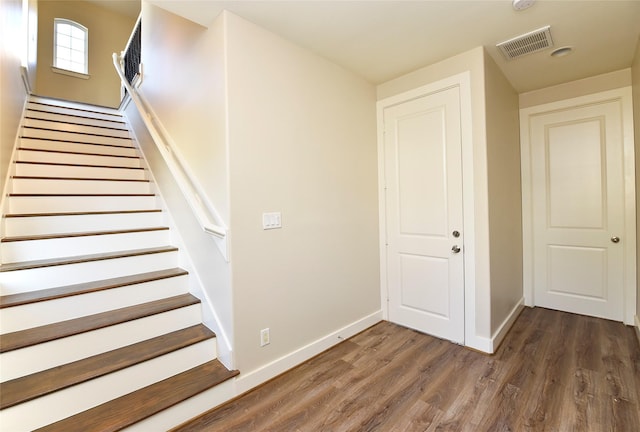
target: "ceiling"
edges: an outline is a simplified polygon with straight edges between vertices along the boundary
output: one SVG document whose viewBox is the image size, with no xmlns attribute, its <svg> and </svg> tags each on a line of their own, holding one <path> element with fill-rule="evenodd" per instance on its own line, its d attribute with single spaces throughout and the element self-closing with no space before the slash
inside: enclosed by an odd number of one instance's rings
<svg viewBox="0 0 640 432">
<path fill-rule="evenodd" d="M 209 25 L 222 10 L 226 9 L 294 42 L 362 76 L 375 85 L 481 45 L 485 46 L 516 90 L 520 93 L 629 67 L 640 36 L 640 0 L 538 0 L 530 9 L 515 11 L 510 0 L 371 0 L 367 1 L 329 0 L 248 1 L 178 0 L 148 0 L 155 4 L 205 26 Z M 550 24 L 554 47 L 507 62 L 494 44 L 540 28 Z M 550 57 L 550 51 L 562 46 L 572 46 L 573 52 L 565 57 Z M 107 3 L 132 3 L 128 1 L 112 1 Z"/>
</svg>

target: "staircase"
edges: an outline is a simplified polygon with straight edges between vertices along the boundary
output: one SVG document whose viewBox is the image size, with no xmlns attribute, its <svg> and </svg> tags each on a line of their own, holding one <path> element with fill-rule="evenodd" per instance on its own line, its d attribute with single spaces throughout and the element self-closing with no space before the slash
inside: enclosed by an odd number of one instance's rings
<svg viewBox="0 0 640 432">
<path fill-rule="evenodd" d="M 200 300 L 188 293 L 188 272 L 178 267 L 178 248 L 171 246 L 171 234 L 149 178 L 123 118 L 116 110 L 36 97 L 32 97 L 28 104 L 3 219 L 4 229 L 0 245 L 0 429 L 8 431 L 65 431 L 166 430 L 217 404 L 238 371 L 228 371 L 216 358 L 215 334 L 202 324 Z"/>
</svg>

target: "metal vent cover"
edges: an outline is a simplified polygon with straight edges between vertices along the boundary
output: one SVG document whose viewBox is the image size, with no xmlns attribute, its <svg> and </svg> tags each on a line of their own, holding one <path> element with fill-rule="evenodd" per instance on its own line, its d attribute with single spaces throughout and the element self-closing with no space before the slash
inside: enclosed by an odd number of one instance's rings
<svg viewBox="0 0 640 432">
<path fill-rule="evenodd" d="M 528 54 L 543 50 L 553 46 L 553 42 L 549 25 L 544 27 L 516 37 L 497 44 L 496 47 L 500 50 L 507 60 L 511 60 L 522 56 Z"/>
</svg>

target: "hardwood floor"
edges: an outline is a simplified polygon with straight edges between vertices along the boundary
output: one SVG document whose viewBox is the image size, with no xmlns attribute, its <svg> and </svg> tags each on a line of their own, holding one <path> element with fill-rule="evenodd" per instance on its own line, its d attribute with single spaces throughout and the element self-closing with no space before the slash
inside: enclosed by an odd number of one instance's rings
<svg viewBox="0 0 640 432">
<path fill-rule="evenodd" d="M 260 431 L 451 431 L 496 432 L 546 431 L 569 432 L 640 432 L 640 346 L 632 328 L 619 323 L 538 308 L 525 308 L 495 355 L 486 355 L 386 322 L 380 323 L 247 394 L 175 429 L 180 432 L 195 431 L 255 432 Z"/>
</svg>

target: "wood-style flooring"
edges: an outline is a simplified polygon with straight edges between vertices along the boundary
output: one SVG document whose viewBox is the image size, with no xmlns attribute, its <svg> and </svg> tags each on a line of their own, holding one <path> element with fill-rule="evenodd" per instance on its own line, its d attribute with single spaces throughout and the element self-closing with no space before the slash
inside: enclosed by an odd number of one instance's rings
<svg viewBox="0 0 640 432">
<path fill-rule="evenodd" d="M 262 431 L 331 431 L 422 431 L 515 432 L 528 431 L 587 432 L 640 432 L 640 346 L 633 329 L 620 323 L 539 308 L 525 308 L 496 353 L 490 356 L 389 323 L 383 322 L 344 342 L 245 395 L 175 429 L 182 432 L 193 431 L 257 432 Z"/>
</svg>

